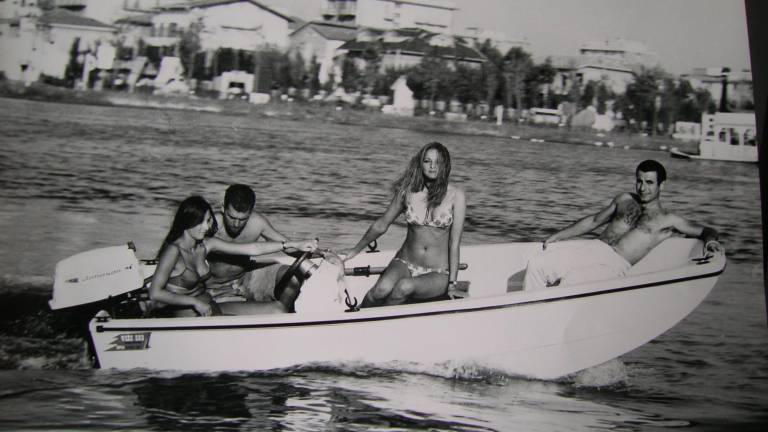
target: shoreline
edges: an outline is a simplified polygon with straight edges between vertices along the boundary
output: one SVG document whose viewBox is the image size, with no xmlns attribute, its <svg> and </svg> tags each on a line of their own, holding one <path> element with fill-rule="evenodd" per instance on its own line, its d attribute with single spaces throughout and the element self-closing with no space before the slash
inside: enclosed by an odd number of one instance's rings
<svg viewBox="0 0 768 432">
<path fill-rule="evenodd" d="M 156 109 L 166 109 L 214 113 L 262 118 L 275 118 L 298 121 L 319 121 L 350 125 L 412 130 L 441 134 L 452 134 L 504 138 L 545 144 L 549 142 L 568 144 L 601 146 L 628 150 L 637 149 L 668 152 L 674 147 L 689 153 L 698 153 L 698 142 L 677 140 L 667 137 L 651 137 L 623 132 L 601 132 L 586 128 L 570 128 L 553 126 L 504 123 L 500 126 L 489 120 L 452 121 L 437 117 L 422 116 L 406 117 L 383 114 L 378 109 L 353 107 L 313 101 L 305 102 L 293 102 L 275 101 L 259 105 L 240 100 L 222 100 L 202 98 L 191 96 L 167 96 L 109 91 L 76 90 L 35 83 L 27 87 L 18 82 L 2 81 L 0 85 L 0 97 L 49 102 L 103 106 L 117 106 Z"/>
</svg>

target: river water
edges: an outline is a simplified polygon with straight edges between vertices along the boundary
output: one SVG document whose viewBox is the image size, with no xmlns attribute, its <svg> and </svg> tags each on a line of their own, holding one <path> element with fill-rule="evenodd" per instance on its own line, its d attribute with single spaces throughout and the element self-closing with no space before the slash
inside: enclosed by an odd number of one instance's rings
<svg viewBox="0 0 768 432">
<path fill-rule="evenodd" d="M 314 119 L 303 121 L 194 112 L 87 106 L 0 99 L 0 311 L 0 430 L 413 430 L 494 431 L 649 430 L 761 430 L 768 420 L 768 337 L 764 302 L 758 169 L 753 165 L 675 160 L 660 152 L 550 143 L 333 124 Z M 351 247 L 388 202 L 387 187 L 422 143 L 438 139 L 450 149 L 453 161 L 452 179 L 466 190 L 469 205 L 463 244 L 537 240 L 604 204 L 619 191 L 633 190 L 633 168 L 643 159 L 656 158 L 666 165 L 671 176 L 662 197 L 667 208 L 720 230 L 730 262 L 712 294 L 688 318 L 654 341 L 618 359 L 558 381 L 527 380 L 467 365 L 308 365 L 282 370 L 234 374 L 186 374 L 170 372 L 94 370 L 90 365 L 80 317 L 47 309 L 55 262 L 82 251 L 134 241 L 142 258 L 153 257 L 170 223 L 177 202 L 195 192 L 218 204 L 228 183 L 243 182 L 256 188 L 258 209 L 268 215 L 275 228 L 292 237 L 318 236 L 323 247 Z M 398 247 L 404 236 L 404 223 L 400 221 L 379 241 L 382 248 Z"/>
</svg>

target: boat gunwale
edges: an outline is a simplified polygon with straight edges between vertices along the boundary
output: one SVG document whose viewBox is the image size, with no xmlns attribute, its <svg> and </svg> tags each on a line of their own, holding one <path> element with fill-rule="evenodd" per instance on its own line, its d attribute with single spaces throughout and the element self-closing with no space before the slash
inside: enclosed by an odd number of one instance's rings
<svg viewBox="0 0 768 432">
<path fill-rule="evenodd" d="M 599 289 L 559 296 L 545 297 L 545 298 L 469 307 L 434 310 L 396 314 L 359 317 L 352 316 L 347 319 L 327 319 L 304 321 L 298 321 L 234 324 L 229 323 L 209 324 L 174 325 L 157 325 L 109 326 L 108 321 L 154 321 L 157 319 L 108 319 L 107 323 L 99 323 L 95 316 L 91 321 L 97 321 L 94 330 L 98 333 L 115 332 L 214 330 L 276 328 L 295 327 L 306 327 L 326 325 L 333 325 L 415 318 L 430 316 L 461 313 L 469 313 L 556 302 L 642 289 L 716 277 L 724 272 L 727 263 L 723 262 L 716 270 L 693 275 L 613 288 Z M 265 315 L 256 315 L 261 319 Z M 432 305 L 441 304 L 433 301 Z M 358 312 L 350 312 L 356 315 Z M 709 265 L 714 266 L 717 262 Z M 198 317 L 192 319 L 202 319 Z M 241 318 L 244 316 L 235 316 Z"/>
</svg>

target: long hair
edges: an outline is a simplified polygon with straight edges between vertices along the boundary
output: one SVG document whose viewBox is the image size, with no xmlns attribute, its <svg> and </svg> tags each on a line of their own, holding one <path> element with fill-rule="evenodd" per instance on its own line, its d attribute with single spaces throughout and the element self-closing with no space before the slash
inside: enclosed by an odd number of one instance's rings
<svg viewBox="0 0 768 432">
<path fill-rule="evenodd" d="M 170 230 L 165 238 L 158 254 L 158 258 L 162 253 L 166 247 L 178 239 L 183 235 L 184 231 L 198 225 L 203 222 L 207 212 L 213 215 L 213 211 L 211 206 L 203 197 L 194 195 L 187 198 L 181 202 L 174 217 Z M 215 234 L 218 228 L 215 218 L 210 229 L 205 236 L 209 237 Z"/>
<path fill-rule="evenodd" d="M 412 157 L 404 172 L 392 185 L 392 191 L 395 196 L 403 197 L 406 192 L 416 193 L 420 191 L 426 186 L 428 190 L 427 201 L 428 208 L 432 209 L 439 205 L 446 195 L 451 166 L 450 154 L 446 147 L 438 142 L 430 142 L 421 148 L 417 154 Z M 438 156 L 439 168 L 437 178 L 432 182 L 425 182 L 422 163 L 427 152 L 432 149 L 437 150 Z"/>
</svg>

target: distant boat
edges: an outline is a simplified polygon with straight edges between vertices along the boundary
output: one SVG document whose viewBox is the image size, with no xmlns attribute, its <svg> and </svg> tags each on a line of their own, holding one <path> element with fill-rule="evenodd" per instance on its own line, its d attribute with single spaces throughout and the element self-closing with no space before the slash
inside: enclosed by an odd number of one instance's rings
<svg viewBox="0 0 768 432">
<path fill-rule="evenodd" d="M 756 134 L 756 120 L 754 112 L 734 113 L 725 113 L 719 112 L 715 114 L 702 114 L 702 127 L 701 138 L 699 144 L 699 154 L 693 154 L 682 151 L 675 147 L 670 150 L 670 156 L 677 158 L 714 160 L 744 162 L 758 162 Z"/>
</svg>

